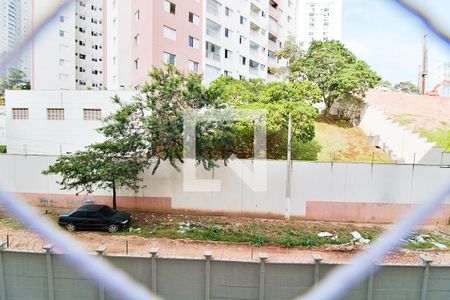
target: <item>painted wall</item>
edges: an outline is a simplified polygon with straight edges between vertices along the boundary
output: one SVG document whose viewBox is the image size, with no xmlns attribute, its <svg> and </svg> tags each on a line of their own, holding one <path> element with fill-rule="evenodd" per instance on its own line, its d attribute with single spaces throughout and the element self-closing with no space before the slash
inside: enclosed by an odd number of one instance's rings
<svg viewBox="0 0 450 300">
<path fill-rule="evenodd" d="M 10 154 L 57 154 L 76 151 L 94 142 L 102 140 L 102 136 L 95 129 L 101 126 L 101 121 L 84 120 L 83 109 L 101 109 L 102 118 L 108 115 L 116 109 L 111 99 L 116 94 L 123 100 L 130 99 L 134 94 L 133 92 L 117 91 L 66 91 L 62 92 L 54 91 L 6 91 L 7 104 L 6 108 L 6 143 Z M 29 108 L 29 120 L 12 120 L 12 108 Z M 64 120 L 47 120 L 47 108 L 64 108 Z"/>
<path fill-rule="evenodd" d="M 385 223 L 393 222 L 406 213 L 412 206 L 427 199 L 442 186 L 450 184 L 450 168 L 442 168 L 438 166 L 352 163 L 324 163 L 295 161 L 292 170 L 292 185 L 290 211 L 291 217 L 322 220 Z M 267 161 L 267 190 L 262 192 L 255 191 L 246 184 L 248 177 L 244 173 L 244 168 L 252 168 L 253 161 L 245 160 L 239 165 L 237 173 L 228 167 L 215 168 L 213 172 L 207 172 L 199 166 L 196 177 L 200 179 L 220 179 L 220 190 L 215 192 L 195 192 L 183 190 L 183 175 L 175 171 L 170 165 L 163 163 L 154 176 L 148 170 L 143 177 L 146 187 L 138 193 L 123 191 L 119 193 L 119 206 L 123 207 L 148 209 L 165 211 L 172 210 L 229 215 L 242 215 L 280 218 L 284 216 L 286 205 L 285 195 L 286 187 L 286 161 Z M 94 196 L 74 196 L 75 191 L 61 191 L 56 183 L 57 177 L 40 175 L 42 171 L 55 161 L 56 156 L 40 156 L 0 155 L 0 184 L 6 191 L 18 193 L 28 201 L 37 204 L 55 206 L 76 206 L 81 204 L 85 198 L 93 199 L 97 202 L 111 204 L 110 191 L 97 191 Z M 432 223 L 448 224 L 450 215 L 450 197 L 447 197 L 439 210 L 428 222 Z"/>
<path fill-rule="evenodd" d="M 209 299 L 292 299 L 307 292 L 315 284 L 315 265 L 311 263 L 283 263 L 270 261 L 263 263 L 256 261 L 231 261 L 216 259 L 209 260 L 199 259 L 158 257 L 154 260 L 149 257 L 106 256 L 108 262 L 127 273 L 135 280 L 150 290 L 154 284 L 157 294 L 164 299 L 205 299 L 205 291 L 209 290 Z M 88 300 L 101 299 L 116 299 L 106 292 L 79 273 L 65 261 L 62 255 L 27 252 L 2 251 L 0 255 L 3 271 L 1 278 L 5 286 L 5 290 L 1 292 L 6 299 L 84 299 Z M 367 298 L 376 300 L 389 299 L 420 299 L 424 278 L 426 283 L 426 300 L 450 299 L 450 268 L 430 266 L 425 273 L 425 266 L 384 265 L 373 276 L 372 285 L 366 280 L 349 290 L 343 299 L 350 300 Z M 317 266 L 319 273 L 318 282 L 340 265 L 323 263 Z M 49 288 L 49 282 L 53 282 L 53 288 Z M 153 266 L 157 272 L 152 273 Z"/>
<path fill-rule="evenodd" d="M 444 153 L 444 149 L 436 147 L 426 139 L 388 118 L 388 116 L 381 110 L 372 106 L 368 105 L 363 115 L 359 126 L 368 136 L 375 137 L 375 144 L 387 152 L 391 151 L 391 155 L 395 158 L 402 160 L 407 163 L 445 164 L 450 164 L 450 153 Z"/>
</svg>

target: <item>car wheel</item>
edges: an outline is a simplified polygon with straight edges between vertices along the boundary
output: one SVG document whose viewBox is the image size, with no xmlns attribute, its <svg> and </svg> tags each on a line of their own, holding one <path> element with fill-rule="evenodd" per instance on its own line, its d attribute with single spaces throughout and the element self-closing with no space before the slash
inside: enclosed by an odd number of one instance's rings
<svg viewBox="0 0 450 300">
<path fill-rule="evenodd" d="M 109 225 L 107 229 L 108 229 L 108 232 L 112 233 L 116 233 L 119 229 L 120 228 L 116 225 L 114 224 L 110 224 L 112 225 Z"/>
<path fill-rule="evenodd" d="M 71 223 L 69 223 L 65 226 L 66 228 L 69 232 L 73 232 L 76 231 L 76 227 L 75 224 Z"/>
</svg>

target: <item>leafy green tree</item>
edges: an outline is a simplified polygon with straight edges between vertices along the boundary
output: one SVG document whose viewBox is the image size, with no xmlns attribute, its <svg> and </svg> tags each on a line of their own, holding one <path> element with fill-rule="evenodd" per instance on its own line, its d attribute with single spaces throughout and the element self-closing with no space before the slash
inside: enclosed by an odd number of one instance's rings
<svg viewBox="0 0 450 300">
<path fill-rule="evenodd" d="M 65 190 L 78 190 L 77 194 L 85 192 L 91 193 L 98 189 L 106 189 L 112 191 L 112 200 L 113 208 L 117 209 L 117 190 L 125 188 L 130 189 L 137 192 L 140 188 L 142 179 L 139 177 L 149 164 L 148 160 L 138 156 L 133 152 L 129 150 L 129 144 L 122 141 L 116 141 L 109 140 L 88 146 L 85 150 L 79 151 L 69 155 L 64 155 L 59 157 L 56 162 L 42 173 L 46 175 L 53 174 L 59 174 L 62 179 L 56 182 Z"/>
<path fill-rule="evenodd" d="M 390 82 L 386 80 L 381 80 L 378 84 L 377 86 L 380 87 L 387 88 L 391 88 L 393 87 L 391 82 Z"/>
<path fill-rule="evenodd" d="M 394 88 L 395 90 L 400 91 L 406 93 L 415 94 L 419 94 L 419 90 L 417 86 L 412 83 L 408 81 L 403 81 L 405 82 L 400 82 L 395 85 Z"/>
<path fill-rule="evenodd" d="M 307 79 L 313 83 L 320 89 L 322 100 L 326 104 L 325 114 L 328 114 L 330 109 L 334 102 L 345 97 L 351 96 L 363 98 L 366 91 L 376 86 L 380 78 L 364 61 L 360 60 L 340 42 L 335 40 L 325 41 L 313 41 L 307 51 L 303 53 L 300 46 L 295 47 L 291 45 L 294 43 L 291 39 L 283 48 L 280 52 L 281 56 L 286 57 L 289 61 L 290 81 L 295 82 Z"/>
<path fill-rule="evenodd" d="M 26 80 L 26 74 L 22 71 L 20 69 L 12 68 L 10 68 L 7 77 L 0 81 L 0 95 L 4 95 L 5 90 L 9 90 L 20 89 L 29 90 L 30 88 L 30 82 Z"/>
<path fill-rule="evenodd" d="M 150 73 L 150 81 L 143 86 L 140 94 L 131 101 L 122 103 L 118 98 L 114 99 L 120 106 L 119 110 L 105 120 L 105 124 L 100 130 L 105 136 L 111 139 L 120 139 L 132 141 L 129 147 L 134 147 L 135 151 L 148 159 L 155 159 L 156 163 L 153 167 L 154 174 L 162 161 L 167 161 L 178 170 L 178 163 L 183 163 L 184 149 L 184 122 L 187 118 L 194 122 L 195 115 L 191 115 L 193 109 L 207 111 L 213 108 L 223 108 L 217 99 L 210 97 L 214 94 L 207 93 L 201 81 L 201 75 L 194 73 L 186 74 L 172 65 L 168 65 L 164 68 L 154 68 Z M 224 122 L 208 121 L 196 122 L 196 159 L 198 164 L 202 164 L 207 170 L 217 166 L 216 161 L 222 159 L 226 161 L 233 153 L 235 144 L 230 125 Z"/>
<path fill-rule="evenodd" d="M 289 113 L 291 113 L 293 128 L 293 140 L 297 140 L 307 142 L 313 139 L 315 133 L 314 121 L 317 116 L 317 110 L 310 105 L 321 100 L 321 94 L 319 89 L 309 81 L 291 82 L 275 82 L 267 84 L 260 80 L 239 80 L 227 77 L 220 77 L 210 84 L 208 92 L 212 98 L 231 106 L 240 109 L 264 109 L 268 112 L 267 119 L 267 157 L 271 159 L 286 159 L 288 121 Z M 237 148 L 237 155 L 241 158 L 248 158 L 253 157 L 254 124 L 252 122 L 242 121 L 235 125 L 234 130 Z"/>
</svg>

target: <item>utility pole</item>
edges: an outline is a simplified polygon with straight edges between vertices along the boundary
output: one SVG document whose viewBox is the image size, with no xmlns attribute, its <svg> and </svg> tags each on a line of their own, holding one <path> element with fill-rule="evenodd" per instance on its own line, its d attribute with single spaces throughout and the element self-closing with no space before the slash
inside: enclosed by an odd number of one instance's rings
<svg viewBox="0 0 450 300">
<path fill-rule="evenodd" d="M 418 75 L 417 88 L 420 94 L 421 92 L 422 94 L 421 90 L 421 65 L 419 65 L 418 68 Z"/>
<path fill-rule="evenodd" d="M 421 74 L 422 78 L 422 95 L 426 94 L 425 93 L 426 85 L 426 78 L 428 74 L 428 51 L 427 38 L 428 34 L 425 34 L 423 38 L 423 49 L 422 66 L 422 70 Z"/>
<path fill-rule="evenodd" d="M 289 113 L 288 122 L 288 131 L 287 152 L 287 167 L 286 188 L 286 198 L 285 215 L 285 219 L 290 219 L 290 215 L 291 195 L 291 177 L 292 173 L 291 168 L 291 153 L 292 147 L 291 143 L 292 133 L 292 126 L 291 113 Z"/>
</svg>

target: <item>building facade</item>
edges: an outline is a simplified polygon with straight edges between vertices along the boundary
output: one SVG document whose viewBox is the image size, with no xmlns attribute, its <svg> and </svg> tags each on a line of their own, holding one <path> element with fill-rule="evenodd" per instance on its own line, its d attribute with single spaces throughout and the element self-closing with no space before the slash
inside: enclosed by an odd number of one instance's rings
<svg viewBox="0 0 450 300">
<path fill-rule="evenodd" d="M 340 40 L 342 32 L 342 0 L 299 0 L 297 20 L 297 37 L 298 41 L 303 43 L 305 47 L 308 47 L 312 40 Z"/>
<path fill-rule="evenodd" d="M 32 56 L 32 89 L 43 90 L 61 90 L 90 89 L 99 90 L 106 87 L 104 78 L 105 64 L 104 58 L 106 50 L 104 46 L 103 25 L 105 14 L 103 8 L 105 0 L 82 0 L 76 1 L 59 15 L 33 43 Z M 33 27 L 37 26 L 47 17 L 48 13 L 61 3 L 57 0 L 34 0 L 32 9 Z"/>
<path fill-rule="evenodd" d="M 153 66 L 161 67 L 165 63 L 174 65 L 182 70 L 203 73 L 205 83 L 207 84 L 222 75 L 237 78 L 259 78 L 266 79 L 270 76 L 269 65 L 274 67 L 284 63 L 276 60 L 275 53 L 289 36 L 295 36 L 297 0 L 165 0 L 146 1 L 142 0 L 124 1 L 108 1 L 107 13 L 108 17 L 107 36 L 108 43 L 107 66 L 108 89 L 138 89 L 148 78 L 148 73 Z"/>
<path fill-rule="evenodd" d="M 117 96 L 124 102 L 134 97 L 135 92 L 129 91 L 44 91 L 7 90 L 6 95 L 6 106 L 0 109 L 0 143 L 2 139 L 2 112 L 4 116 L 6 132 L 3 140 L 9 154 L 25 154 L 58 155 L 79 150 L 90 144 L 102 141 L 105 137 L 95 129 L 102 126 L 101 120 L 119 108 L 110 98 Z"/>
<path fill-rule="evenodd" d="M 82 0 L 66 10 L 33 45 L 33 57 L 32 88 L 41 90 L 105 89 L 114 90 L 138 90 L 148 79 L 148 73 L 154 66 L 160 67 L 167 63 L 186 71 L 203 73 L 205 85 L 222 75 L 237 78 L 253 78 L 272 79 L 270 69 L 285 64 L 276 58 L 276 53 L 288 37 L 296 34 L 297 0 L 96 0 Z M 34 0 L 33 19 L 35 25 L 43 15 L 58 4 L 59 0 Z"/>
<path fill-rule="evenodd" d="M 32 4 L 32 0 L 0 0 L 0 58 L 4 58 L 9 53 L 15 49 L 31 32 Z M 10 64 L 9 67 L 17 68 L 23 71 L 26 75 L 28 80 L 30 79 L 31 69 L 31 49 L 25 49 L 21 54 L 18 60 Z"/>
</svg>

